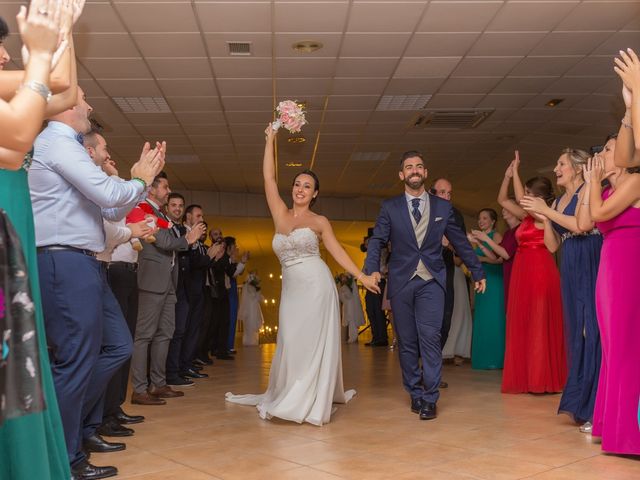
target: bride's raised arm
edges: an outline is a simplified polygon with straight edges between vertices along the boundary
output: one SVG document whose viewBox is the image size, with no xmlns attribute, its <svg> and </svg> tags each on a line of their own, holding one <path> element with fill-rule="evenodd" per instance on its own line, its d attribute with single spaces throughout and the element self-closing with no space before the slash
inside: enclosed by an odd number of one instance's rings
<svg viewBox="0 0 640 480">
<path fill-rule="evenodd" d="M 326 248 L 339 265 L 342 267 L 357 280 L 361 282 L 367 289 L 375 293 L 381 293 L 376 281 L 374 277 L 369 275 L 365 275 L 354 263 L 336 238 L 330 223 L 326 217 L 319 216 L 318 221 L 318 225 L 320 229 L 319 233 Z"/>
<path fill-rule="evenodd" d="M 263 163 L 263 173 L 266 199 L 274 222 L 277 226 L 281 219 L 286 213 L 288 209 L 281 197 L 279 193 L 275 172 L 275 162 L 274 145 L 277 132 L 273 129 L 270 123 L 265 130 L 265 149 Z"/>
</svg>

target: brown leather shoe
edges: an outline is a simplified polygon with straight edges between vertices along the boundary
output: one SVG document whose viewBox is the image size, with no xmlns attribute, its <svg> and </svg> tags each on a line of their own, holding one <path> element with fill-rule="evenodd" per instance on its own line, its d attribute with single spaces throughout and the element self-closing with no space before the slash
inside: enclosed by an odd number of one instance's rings
<svg viewBox="0 0 640 480">
<path fill-rule="evenodd" d="M 159 398 L 159 399 L 180 397 L 184 396 L 184 392 L 180 391 L 173 390 L 172 388 L 167 385 L 161 387 L 149 386 L 148 393 Z"/>
<path fill-rule="evenodd" d="M 147 405 L 165 405 L 166 401 L 153 395 L 147 392 L 141 393 L 132 392 L 131 402 L 132 404 Z"/>
</svg>

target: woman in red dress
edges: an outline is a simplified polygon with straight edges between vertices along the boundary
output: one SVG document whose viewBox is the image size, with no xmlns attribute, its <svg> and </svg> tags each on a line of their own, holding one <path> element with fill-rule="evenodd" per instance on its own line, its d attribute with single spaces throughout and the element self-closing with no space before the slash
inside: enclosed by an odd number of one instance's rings
<svg viewBox="0 0 640 480">
<path fill-rule="evenodd" d="M 554 199 L 552 182 L 544 177 L 533 177 L 523 186 L 518 173 L 519 159 L 517 151 L 516 156 L 510 167 L 512 174 L 516 201 L 499 198 L 501 205 L 523 220 L 516 233 L 518 247 L 511 275 L 507 313 L 506 344 L 502 388 L 502 393 L 553 393 L 562 391 L 567 375 L 567 366 L 563 328 L 563 319 L 559 272 L 552 254 L 559 247 L 550 221 L 544 217 L 530 216 L 518 203 L 525 194 L 543 198 L 549 205 Z"/>
</svg>

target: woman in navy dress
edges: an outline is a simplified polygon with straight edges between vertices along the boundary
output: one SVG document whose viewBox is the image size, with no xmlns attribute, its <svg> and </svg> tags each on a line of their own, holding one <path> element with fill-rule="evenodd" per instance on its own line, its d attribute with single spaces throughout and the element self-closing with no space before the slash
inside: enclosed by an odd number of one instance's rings
<svg viewBox="0 0 640 480">
<path fill-rule="evenodd" d="M 576 422 L 582 424 L 581 431 L 589 433 L 593 414 L 601 360 L 601 349 L 595 302 L 595 287 L 603 238 L 592 223 L 587 231 L 580 229 L 575 215 L 577 206 L 583 199 L 583 184 L 582 171 L 590 155 L 585 150 L 565 149 L 559 158 L 554 170 L 558 186 L 564 189 L 564 194 L 550 207 L 530 197 L 523 200 L 523 206 L 531 211 L 545 216 L 553 222 L 553 226 L 562 243 L 561 266 L 562 293 L 569 368 L 569 372 L 559 407 L 559 413 L 566 413 Z M 612 156 L 616 139 L 608 139 L 604 154 Z"/>
</svg>

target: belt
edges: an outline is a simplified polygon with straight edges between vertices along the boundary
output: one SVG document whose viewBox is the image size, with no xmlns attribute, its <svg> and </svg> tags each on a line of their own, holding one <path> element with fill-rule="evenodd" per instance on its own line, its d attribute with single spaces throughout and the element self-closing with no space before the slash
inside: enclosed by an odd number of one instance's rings
<svg viewBox="0 0 640 480">
<path fill-rule="evenodd" d="M 123 268 L 130 271 L 136 272 L 138 268 L 138 267 L 137 263 L 128 262 L 120 261 L 113 261 L 108 264 L 109 269 L 110 268 L 119 267 L 119 268 Z"/>
<path fill-rule="evenodd" d="M 294 257 L 294 258 L 282 260 L 281 263 L 282 268 L 286 268 L 291 267 L 298 264 L 304 263 L 307 259 L 314 258 L 320 259 L 320 255 L 305 255 L 307 256 Z"/>
<path fill-rule="evenodd" d="M 37 253 L 50 252 L 54 252 L 63 251 L 79 253 L 88 256 L 95 258 L 97 254 L 92 251 L 64 245 L 50 245 L 46 246 L 37 247 Z"/>
</svg>

